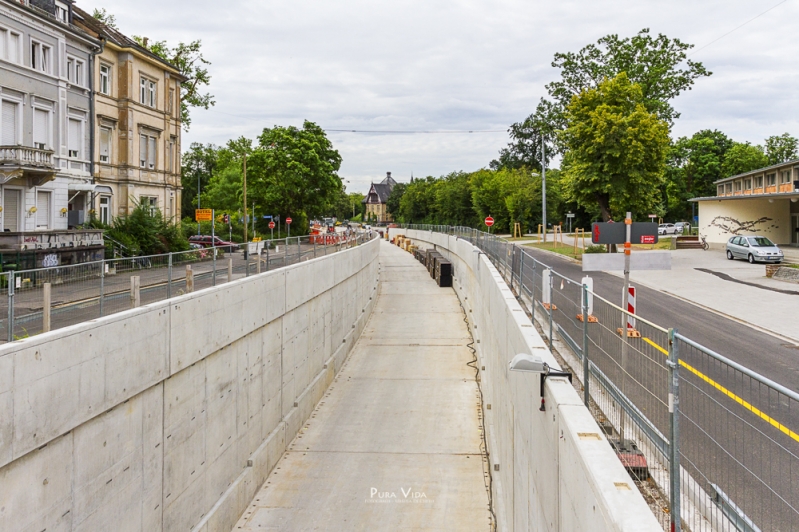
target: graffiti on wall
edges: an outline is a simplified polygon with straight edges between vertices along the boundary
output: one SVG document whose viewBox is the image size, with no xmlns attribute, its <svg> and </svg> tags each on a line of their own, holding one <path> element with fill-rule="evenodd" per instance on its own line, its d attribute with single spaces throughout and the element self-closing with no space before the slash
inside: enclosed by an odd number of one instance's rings
<svg viewBox="0 0 799 532">
<path fill-rule="evenodd" d="M 725 232 L 737 235 L 744 233 L 754 233 L 759 232 L 765 229 L 762 224 L 766 224 L 774 219 L 767 217 L 762 217 L 756 220 L 748 221 L 740 221 L 733 218 L 725 216 L 717 216 L 711 221 L 710 225 L 718 228 Z M 778 228 L 778 226 L 771 224 L 770 228 Z"/>
</svg>

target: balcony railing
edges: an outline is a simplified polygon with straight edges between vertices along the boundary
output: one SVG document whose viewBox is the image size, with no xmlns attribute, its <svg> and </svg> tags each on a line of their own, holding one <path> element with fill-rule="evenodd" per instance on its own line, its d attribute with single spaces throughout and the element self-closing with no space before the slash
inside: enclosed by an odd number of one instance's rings
<svg viewBox="0 0 799 532">
<path fill-rule="evenodd" d="M 0 146 L 0 164 L 27 167 L 33 167 L 45 169 L 55 169 L 53 158 L 54 152 L 50 150 L 41 149 L 23 146 Z"/>
</svg>

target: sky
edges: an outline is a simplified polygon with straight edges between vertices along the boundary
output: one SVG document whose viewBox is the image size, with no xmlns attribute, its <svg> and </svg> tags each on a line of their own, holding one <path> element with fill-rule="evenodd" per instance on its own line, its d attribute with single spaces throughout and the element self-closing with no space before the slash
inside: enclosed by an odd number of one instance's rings
<svg viewBox="0 0 799 532">
<path fill-rule="evenodd" d="M 546 93 L 545 84 L 559 78 L 559 71 L 551 66 L 554 53 L 575 51 L 609 33 L 629 38 L 643 28 L 696 45 L 689 58 L 701 62 L 714 74 L 671 102 L 681 115 L 671 131 L 674 138 L 705 129 L 719 129 L 736 140 L 762 144 L 766 137 L 787 132 L 799 137 L 799 69 L 795 68 L 799 50 L 795 21 L 799 19 L 799 0 L 650 1 L 644 0 L 491 0 L 401 0 L 397 2 L 308 0 L 78 0 L 77 5 L 88 11 L 102 7 L 115 15 L 120 30 L 129 35 L 142 35 L 171 43 L 201 39 L 212 77 L 210 89 L 217 103 L 210 111 L 193 110 L 191 130 L 182 137 L 184 151 L 193 142 L 221 144 L 241 136 L 254 138 L 266 127 L 295 125 L 309 119 L 324 128 L 343 159 L 340 173 L 350 191 L 364 192 L 388 172 L 401 183 L 415 177 L 485 168 L 508 141 L 507 126 L 528 116 Z M 355 133 L 330 130 L 402 131 L 434 131 L 447 133 Z"/>
</svg>

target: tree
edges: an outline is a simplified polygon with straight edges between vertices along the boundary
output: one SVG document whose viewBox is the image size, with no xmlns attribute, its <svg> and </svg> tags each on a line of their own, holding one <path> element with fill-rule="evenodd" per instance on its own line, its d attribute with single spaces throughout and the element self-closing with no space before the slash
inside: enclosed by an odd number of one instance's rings
<svg viewBox="0 0 799 532">
<path fill-rule="evenodd" d="M 407 184 L 404 192 L 401 196 L 399 214 L 402 221 L 408 223 L 435 223 L 435 192 L 436 178 L 429 176 L 425 179 L 417 179 L 411 183 Z"/>
<path fill-rule="evenodd" d="M 749 142 L 741 143 L 736 142 L 727 152 L 722 168 L 722 177 L 728 177 L 740 174 L 768 166 L 768 158 L 761 146 L 751 145 Z"/>
<path fill-rule="evenodd" d="M 192 143 L 187 151 L 182 155 L 181 185 L 183 189 L 181 203 L 181 211 L 184 216 L 191 216 L 197 207 L 197 193 L 198 181 L 201 190 L 204 190 L 211 180 L 218 166 L 219 148 L 211 144 L 203 145 L 199 143 Z"/>
<path fill-rule="evenodd" d="M 507 168 L 516 169 L 526 168 L 539 171 L 542 167 L 542 155 L 546 155 L 548 161 L 551 155 L 558 151 L 556 131 L 563 127 L 563 114 L 555 104 L 543 99 L 539 103 L 535 112 L 521 122 L 512 124 L 508 130 L 511 141 L 506 148 L 500 150 L 499 159 L 491 161 L 489 166 L 493 169 Z M 545 143 L 546 151 L 542 154 L 542 143 Z"/>
<path fill-rule="evenodd" d="M 641 103 L 648 112 L 653 113 L 670 125 L 680 116 L 669 103 L 682 92 L 691 88 L 697 78 L 712 75 L 701 63 L 687 59 L 687 51 L 694 46 L 661 34 L 654 38 L 649 34 L 649 28 L 644 28 L 635 37 L 620 39 L 615 33 L 599 39 L 596 45 L 590 44 L 576 53 L 556 53 L 552 66 L 561 69 L 561 80 L 546 85 L 549 93 L 565 112 L 573 97 L 588 89 L 596 88 L 607 79 L 612 79 L 624 72 L 630 82 L 639 85 L 641 92 Z"/>
<path fill-rule="evenodd" d="M 439 179 L 435 188 L 434 210 L 436 217 L 436 223 L 457 226 L 472 226 L 478 222 L 478 218 L 473 206 L 471 190 L 469 180 L 469 174 L 462 172 L 453 172 Z"/>
<path fill-rule="evenodd" d="M 107 11 L 104 7 L 99 9 L 95 8 L 92 13 L 92 17 L 99 21 L 105 25 L 113 29 L 118 30 L 115 16 Z"/>
<path fill-rule="evenodd" d="M 202 90 L 210 84 L 211 77 L 206 67 L 211 63 L 203 57 L 201 49 L 203 41 L 197 40 L 187 43 L 181 42 L 174 48 L 169 47 L 166 41 L 155 41 L 151 43 L 147 38 L 134 35 L 133 39 L 140 45 L 171 64 L 187 79 L 181 85 L 180 97 L 181 109 L 181 117 L 183 128 L 188 131 L 191 124 L 190 108 L 197 108 L 208 109 L 215 104 L 214 97 L 209 93 L 203 93 Z"/>
<path fill-rule="evenodd" d="M 765 142 L 765 150 L 768 165 L 774 165 L 778 164 L 799 158 L 797 150 L 798 140 L 787 133 L 767 138 Z"/>
<path fill-rule="evenodd" d="M 566 116 L 568 127 L 562 134 L 562 141 L 567 149 L 563 163 L 563 195 L 585 208 L 598 204 L 603 221 L 622 215 L 626 211 L 651 213 L 660 203 L 659 187 L 663 184 L 665 159 L 669 143 L 667 122 L 646 109 L 644 93 L 639 85 L 630 81 L 626 74 L 622 73 L 600 83 L 598 88 L 583 90 L 568 106 Z"/>
<path fill-rule="evenodd" d="M 387 212 L 393 216 L 395 220 L 399 220 L 401 200 L 406 190 L 407 185 L 403 183 L 397 183 L 392 189 L 386 204 Z"/>
</svg>

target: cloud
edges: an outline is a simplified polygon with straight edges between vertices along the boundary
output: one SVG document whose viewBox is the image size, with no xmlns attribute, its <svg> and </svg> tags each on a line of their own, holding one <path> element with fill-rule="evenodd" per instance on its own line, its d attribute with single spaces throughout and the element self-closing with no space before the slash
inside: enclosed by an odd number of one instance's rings
<svg viewBox="0 0 799 532">
<path fill-rule="evenodd" d="M 265 126 L 299 124 L 306 118 L 328 129 L 424 130 L 506 130 L 509 124 L 527 117 L 545 91 L 544 85 L 559 75 L 550 65 L 555 51 L 574 51 L 608 33 L 631 36 L 644 27 L 697 45 L 697 50 L 771 6 L 743 0 L 704 2 L 677 0 L 668 2 L 583 0 L 554 2 L 513 0 L 475 1 L 456 0 L 384 2 L 361 0 L 338 2 L 315 0 L 169 0 L 78 0 L 82 8 L 104 7 L 115 14 L 122 32 L 168 41 L 203 39 L 205 56 L 211 60 L 212 87 L 218 105 L 210 111 L 194 111 L 192 129 L 183 142 L 221 143 L 240 135 L 255 137 Z M 798 135 L 796 114 L 799 74 L 792 66 L 799 51 L 792 23 L 799 15 L 799 4 L 787 2 L 692 56 L 715 73 L 673 102 L 683 117 L 674 125 L 674 136 L 688 135 L 703 128 L 720 129 L 737 140 L 761 143 L 766 136 L 787 131 Z M 402 181 L 413 175 L 436 175 L 484 167 L 508 141 L 505 133 L 385 135 L 329 133 L 344 160 L 341 174 L 351 180 L 350 189 L 365 191 L 370 180 L 382 178 L 387 170 Z"/>
</svg>

